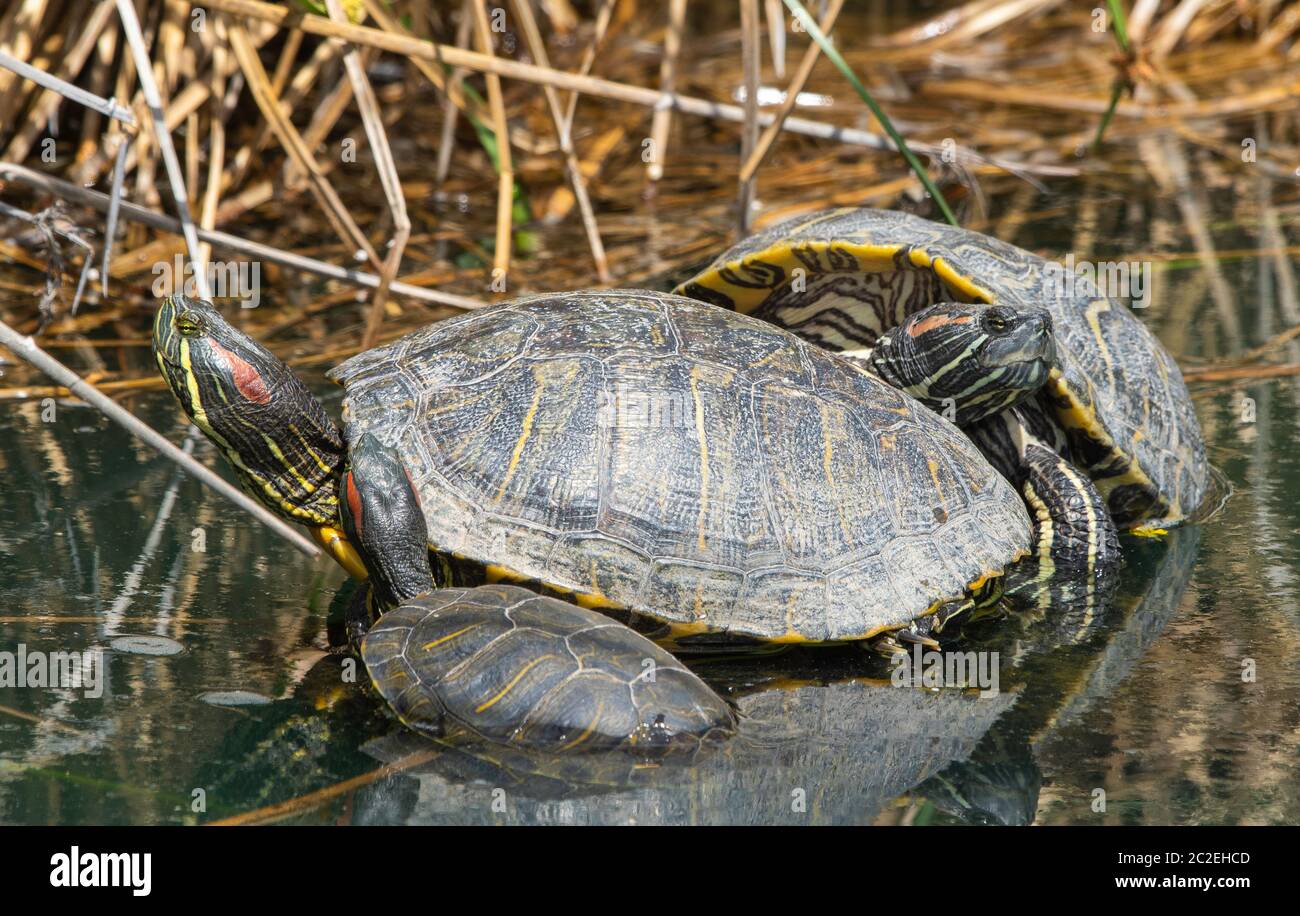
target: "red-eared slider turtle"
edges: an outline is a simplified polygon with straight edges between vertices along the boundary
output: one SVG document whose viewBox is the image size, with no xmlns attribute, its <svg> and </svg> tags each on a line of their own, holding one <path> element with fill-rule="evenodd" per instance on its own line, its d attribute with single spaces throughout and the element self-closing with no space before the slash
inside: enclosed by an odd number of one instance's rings
<svg viewBox="0 0 1300 916">
<path fill-rule="evenodd" d="M 920 310 L 947 299 L 1012 308 L 1045 308 L 1051 313 L 1058 365 L 1037 397 L 970 429 L 990 460 L 1005 474 L 1018 480 L 1027 461 L 1050 462 L 1052 452 L 1069 460 L 1058 465 L 1057 484 L 1075 490 L 1074 499 L 1084 507 L 1098 500 L 1088 487 L 1075 487 L 1069 476 L 1072 466 L 1083 470 L 1094 483 L 1114 522 L 1121 528 L 1167 525 L 1189 518 L 1206 500 L 1212 479 L 1196 417 L 1176 362 L 1125 306 L 1102 296 L 1093 284 L 1029 252 L 987 236 L 897 212 L 850 208 L 819 212 L 780 223 L 740 243 L 678 288 L 678 292 L 770 321 L 824 347 L 868 356 L 880 372 L 879 349 L 906 343 L 905 336 L 890 332 Z M 952 404 L 915 386 L 903 386 L 935 409 L 952 411 Z M 1097 531 L 1076 514 L 1062 516 L 1080 532 Z"/>
<path fill-rule="evenodd" d="M 346 387 L 343 435 L 286 365 L 225 321 L 211 304 L 176 296 L 162 302 L 155 320 L 154 343 L 158 366 L 185 410 L 226 455 L 244 486 L 275 512 L 306 525 L 350 572 L 403 585 L 403 593 L 375 595 L 384 611 L 430 585 L 476 585 L 486 578 L 545 588 L 582 606 L 668 627 L 678 642 L 712 634 L 784 643 L 917 638 L 987 595 L 1002 572 L 1031 546 L 1031 525 L 1021 499 L 957 428 L 861 368 L 768 323 L 672 295 L 642 291 L 604 291 L 528 297 L 441 322 L 351 359 L 329 374 Z M 435 568 L 412 572 L 429 551 L 401 552 L 387 542 L 361 551 L 340 530 L 339 479 L 367 433 L 395 454 L 413 486 L 392 493 L 394 500 L 418 499 Z M 987 353 L 995 339 L 998 362 L 1041 361 L 1046 353 L 1043 321 L 1017 317 L 998 329 L 949 308 L 930 327 L 913 327 L 916 338 L 952 345 L 971 334 L 970 359 Z"/>
</svg>

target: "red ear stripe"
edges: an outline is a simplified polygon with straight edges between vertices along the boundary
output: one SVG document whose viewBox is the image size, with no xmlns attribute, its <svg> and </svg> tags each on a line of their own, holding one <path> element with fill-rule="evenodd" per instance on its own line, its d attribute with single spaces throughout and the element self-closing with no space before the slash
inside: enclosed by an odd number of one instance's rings
<svg viewBox="0 0 1300 916">
<path fill-rule="evenodd" d="M 361 498 L 354 481 L 353 471 L 349 470 L 346 474 L 345 489 L 345 494 L 353 521 L 353 525 L 358 538 L 362 535 L 363 514 Z"/>
<path fill-rule="evenodd" d="M 417 505 L 421 505 L 419 491 L 409 473 L 409 471 L 404 465 L 402 469 L 410 487 L 410 489 L 415 498 Z"/>
<path fill-rule="evenodd" d="M 966 315 L 953 317 L 948 315 L 936 315 L 919 322 L 909 328 L 907 333 L 914 338 L 936 328 L 945 326 L 951 323 L 962 324 L 969 323 L 973 320 L 973 316 Z"/>
<path fill-rule="evenodd" d="M 210 345 L 218 355 L 222 357 L 231 371 L 233 381 L 240 394 L 247 400 L 260 404 L 269 403 L 271 396 L 260 375 L 254 367 L 232 352 L 222 347 L 214 341 L 208 341 Z"/>
</svg>

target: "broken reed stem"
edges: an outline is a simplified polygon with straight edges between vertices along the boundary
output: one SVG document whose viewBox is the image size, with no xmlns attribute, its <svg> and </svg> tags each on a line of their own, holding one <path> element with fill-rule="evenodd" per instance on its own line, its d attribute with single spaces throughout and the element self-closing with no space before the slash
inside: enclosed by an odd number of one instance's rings
<svg viewBox="0 0 1300 916">
<path fill-rule="evenodd" d="M 321 553 L 299 530 L 273 514 L 263 506 L 189 455 L 182 449 L 82 379 L 75 372 L 46 353 L 30 338 L 21 335 L 7 324 L 0 320 L 0 342 L 16 356 L 24 360 L 137 437 L 158 450 L 166 457 L 178 464 L 194 477 L 235 503 L 310 557 Z"/>
<path fill-rule="evenodd" d="M 375 290 L 362 341 L 363 350 L 371 348 L 378 335 L 391 283 L 395 279 L 410 233 L 410 223 L 399 178 L 377 99 L 363 67 L 360 52 L 351 47 L 344 56 L 344 62 L 379 176 L 392 217 L 393 233 L 380 273 L 380 282 Z M 347 21 L 340 0 L 326 0 L 330 16 L 335 21 Z"/>
<path fill-rule="evenodd" d="M 125 125 L 126 130 L 116 135 L 118 145 L 113 172 L 112 193 L 107 210 L 101 273 L 101 293 L 108 296 L 109 267 L 125 170 L 125 162 L 131 139 L 137 135 L 138 125 L 133 113 L 116 102 L 71 84 L 0 51 L 0 66 L 5 68 L 105 117 L 110 118 L 110 126 Z M 96 10 L 95 16 L 107 17 L 112 11 L 111 0 L 105 0 Z M 105 25 L 93 18 L 89 24 L 97 36 Z M 77 299 L 81 297 L 79 285 Z"/>
<path fill-rule="evenodd" d="M 340 238 L 357 250 L 363 252 L 376 270 L 382 270 L 380 258 L 334 190 L 301 135 L 282 109 L 280 101 L 275 94 L 248 33 L 239 22 L 230 22 L 226 25 L 231 47 L 243 73 L 248 87 L 264 117 L 271 126 L 284 149 L 307 177 L 309 185 L 321 208 Z"/>
<path fill-rule="evenodd" d="M 810 76 L 821 54 L 821 48 L 814 40 L 809 46 L 786 90 L 786 94 L 771 123 L 767 126 L 754 149 L 741 168 L 740 179 L 744 183 L 752 178 L 780 133 L 786 120 L 797 103 L 797 98 Z M 822 32 L 829 36 L 837 18 L 844 5 L 844 0 L 830 0 L 820 26 Z"/>
<path fill-rule="evenodd" d="M 78 89 L 75 97 L 67 93 L 67 89 L 77 89 L 64 80 L 74 78 L 79 73 L 113 12 L 112 6 L 105 3 L 96 7 L 74 45 L 59 57 L 57 76 L 50 76 L 35 68 L 24 66 L 22 75 L 29 79 L 37 73 L 45 78 L 37 81 L 45 87 L 27 114 L 24 126 L 11 141 L 5 153 L 6 158 L 21 161 L 25 158 L 56 112 L 63 96 L 79 102 L 98 101 L 97 97 Z M 23 64 L 0 53 L 0 65 L 14 69 L 11 64 Z"/>
<path fill-rule="evenodd" d="M 479 72 L 653 108 L 664 103 L 681 112 L 740 123 L 746 119 L 740 106 L 679 95 L 504 59 L 492 55 L 421 40 L 359 25 L 336 23 L 318 16 L 306 15 L 254 0 L 207 0 L 207 7 L 273 24 L 280 28 L 295 27 L 317 35 L 342 39 L 404 56 L 444 62 Z M 794 133 L 882 150 L 897 149 L 889 139 L 870 132 L 801 118 L 787 118 L 785 129 Z M 937 156 L 941 150 L 931 145 L 915 143 L 913 148 Z M 764 125 L 772 123 L 772 115 L 760 113 L 759 123 Z M 1024 171 L 1031 171 L 1033 166 L 1023 165 Z"/>
<path fill-rule="evenodd" d="M 764 7 L 769 34 L 774 75 L 779 79 L 785 77 L 786 34 L 783 9 L 781 0 L 765 0 Z"/>
<path fill-rule="evenodd" d="M 651 138 L 652 160 L 647 166 L 647 178 L 652 182 L 657 182 L 663 175 L 667 146 L 671 128 L 672 108 L 668 102 L 675 88 L 677 64 L 680 52 L 682 32 L 685 18 L 686 0 L 670 0 L 668 22 L 660 71 L 660 90 L 665 99 L 663 104 L 656 105 L 652 115 Z"/>
<path fill-rule="evenodd" d="M 378 276 L 250 241 L 225 232 L 198 229 L 199 237 L 222 249 L 275 263 L 285 267 L 365 287 L 376 288 L 381 280 Z M 0 161 L 0 177 L 51 193 L 68 200 L 103 211 L 108 209 L 111 200 L 107 195 L 40 173 L 17 164 Z M 446 293 L 396 281 L 389 286 L 391 291 L 411 298 L 467 310 L 483 308 L 488 303 L 475 298 Z M 179 221 L 164 214 L 123 200 L 120 205 L 123 216 L 157 229 L 178 233 L 181 227 Z"/>
<path fill-rule="evenodd" d="M 599 48 L 608 29 L 617 0 L 604 0 L 597 14 L 592 40 L 585 52 L 577 73 L 581 77 L 586 77 L 593 66 Z M 569 95 L 564 120 L 565 128 L 571 132 L 577 104 L 580 94 L 574 90 Z"/>
<path fill-rule="evenodd" d="M 461 67 L 452 70 L 447 82 L 443 110 L 443 119 L 438 154 L 435 182 L 438 187 L 445 185 L 453 152 L 455 131 L 458 117 L 458 109 L 453 99 L 453 90 L 459 90 L 468 69 Z M 460 48 L 467 47 L 473 22 L 473 14 L 470 6 L 475 0 L 465 0 L 462 6 L 461 19 L 457 26 L 456 45 Z"/>
<path fill-rule="evenodd" d="M 564 156 L 568 173 L 592 254 L 600 284 L 612 283 L 605 252 L 581 167 L 572 143 L 570 130 L 565 124 L 558 93 L 552 86 L 544 86 L 543 90 L 557 136 L 557 141 Z M 512 4 L 522 25 L 526 41 L 533 57 L 543 66 L 549 66 L 545 45 L 528 0 L 512 0 Z"/>
<path fill-rule="evenodd" d="M 208 168 L 200 214 L 200 226 L 208 231 L 214 228 L 224 169 L 225 137 L 224 124 L 227 113 L 225 108 L 224 71 L 226 64 L 225 31 L 222 23 L 218 22 L 216 26 L 218 40 L 212 50 L 212 66 L 210 74 Z M 204 266 L 209 261 L 211 253 L 211 243 L 203 242 L 200 247 L 200 259 Z"/>
<path fill-rule="evenodd" d="M 496 143 L 498 175 L 498 190 L 495 247 L 493 262 L 493 287 L 507 275 L 510 266 L 514 184 L 513 165 L 500 77 L 495 72 L 487 72 L 485 78 Z M 474 22 L 477 40 L 483 54 L 495 60 L 492 36 L 487 13 L 486 0 L 473 0 Z"/>
<path fill-rule="evenodd" d="M 740 0 L 743 75 L 746 94 L 744 102 L 745 122 L 743 127 L 740 160 L 742 166 L 748 160 L 756 146 L 759 134 L 758 120 L 758 96 L 760 72 L 760 34 L 758 0 Z M 741 237 L 749 236 L 751 229 L 756 177 L 751 173 L 748 177 L 739 179 L 737 225 Z"/>
<path fill-rule="evenodd" d="M 424 764 L 434 759 L 438 752 L 432 748 L 411 753 L 394 762 L 319 790 L 285 801 L 233 816 L 210 822 L 208 826 L 243 826 L 273 823 L 317 808 L 333 798 L 346 794 L 366 785 Z"/>
<path fill-rule="evenodd" d="M 162 157 L 191 263 L 197 266 L 199 255 L 199 242 L 189 207 L 188 196 L 171 136 L 164 119 L 162 100 L 155 82 L 152 66 L 132 0 L 117 0 L 117 7 L 145 102 L 153 116 L 154 138 Z M 196 271 L 193 275 L 195 286 L 201 297 L 207 299 L 212 297 L 205 271 Z"/>
</svg>

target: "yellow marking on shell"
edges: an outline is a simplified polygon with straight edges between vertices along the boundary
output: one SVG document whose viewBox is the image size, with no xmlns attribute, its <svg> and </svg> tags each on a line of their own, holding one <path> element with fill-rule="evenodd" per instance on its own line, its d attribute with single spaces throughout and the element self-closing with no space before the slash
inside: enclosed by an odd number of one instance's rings
<svg viewBox="0 0 1300 916">
<path fill-rule="evenodd" d="M 597 708 L 593 717 L 589 725 L 577 738 L 561 747 L 562 751 L 570 750 L 588 739 L 593 734 L 603 708 L 603 703 L 598 701 Z"/>
<path fill-rule="evenodd" d="M 1123 456 L 1126 464 L 1126 472 L 1113 476 L 1096 478 L 1092 481 L 1105 500 L 1115 488 L 1127 485 L 1137 485 L 1148 491 L 1159 492 L 1149 477 L 1126 452 L 1116 447 L 1115 442 L 1101 426 L 1092 410 L 1084 407 L 1072 393 L 1059 367 L 1050 371 L 1047 385 L 1051 392 L 1067 404 L 1066 408 L 1055 408 L 1056 417 L 1066 429 L 1078 430 L 1112 454 Z M 1171 522 L 1181 520 L 1185 515 L 1176 492 L 1169 495 L 1169 507 L 1163 518 Z"/>
<path fill-rule="evenodd" d="M 475 713 L 481 713 L 492 707 L 503 698 L 527 675 L 530 670 L 552 656 L 547 655 L 533 659 L 520 671 L 495 695 L 475 709 Z"/>
<path fill-rule="evenodd" d="M 1091 301 L 1084 312 L 1084 316 L 1091 329 L 1098 348 L 1107 366 L 1108 374 L 1113 378 L 1115 374 L 1114 364 L 1100 327 L 1099 316 L 1102 312 L 1110 311 L 1112 306 L 1109 300 L 1104 298 L 1100 298 Z"/>
<path fill-rule="evenodd" d="M 992 292 L 976 283 L 972 278 L 959 273 L 941 256 L 935 256 L 928 265 L 946 284 L 968 298 L 988 304 L 993 304 L 996 298 Z"/>
<path fill-rule="evenodd" d="M 715 264 L 689 282 L 728 296 L 737 312 L 749 313 L 762 304 L 771 293 L 771 289 L 732 286 L 723 279 L 722 274 L 728 271 L 742 275 L 748 272 L 745 266 L 747 261 L 756 260 L 781 267 L 787 274 L 794 269 L 808 270 L 806 264 L 795 256 L 795 245 L 780 243 L 763 250 L 725 263 Z M 859 260 L 859 270 L 867 272 L 883 272 L 897 269 L 892 257 L 903 249 L 901 245 L 871 245 L 845 244 L 840 240 L 837 250 L 850 252 Z M 833 246 L 828 242 L 814 241 L 800 244 L 801 249 L 822 255 Z M 685 283 L 675 291 L 681 294 Z"/>
<path fill-rule="evenodd" d="M 627 606 L 598 591 L 591 591 L 537 578 L 500 564 L 483 564 L 468 555 L 456 552 L 449 552 L 454 559 L 482 565 L 485 580 L 489 585 L 503 582 L 528 585 L 533 584 L 540 588 L 570 597 L 578 606 L 593 610 L 628 610 Z M 436 545 L 430 545 L 431 550 L 441 553 Z"/>
<path fill-rule="evenodd" d="M 700 490 L 700 508 L 697 526 L 698 536 L 698 547 L 701 552 L 706 550 L 705 528 L 707 519 L 709 492 L 709 455 L 704 423 L 704 413 L 698 387 L 699 367 L 695 366 L 691 370 L 690 384 L 694 405 L 696 431 L 700 448 L 701 483 Z"/>
<path fill-rule="evenodd" d="M 820 410 L 822 416 L 823 462 L 823 470 L 840 524 L 841 530 L 846 539 L 851 539 L 851 529 L 843 511 L 843 506 L 836 496 L 836 486 L 832 469 L 833 443 L 829 428 L 830 413 L 829 406 L 821 403 Z"/>
<path fill-rule="evenodd" d="M 502 582 L 515 582 L 515 583 L 532 581 L 532 578 L 508 567 L 496 564 L 484 564 L 484 572 L 486 581 L 490 584 L 494 584 Z"/>
<path fill-rule="evenodd" d="M 480 624 L 476 623 L 465 627 L 457 631 L 427 643 L 421 646 L 422 651 L 428 651 L 456 638 L 480 626 Z"/>
<path fill-rule="evenodd" d="M 498 504 L 503 499 L 508 486 L 516 471 L 525 446 L 531 434 L 533 423 L 545 389 L 545 382 L 535 366 L 533 370 L 536 387 L 532 402 L 523 420 L 521 433 L 516 443 L 505 475 L 495 500 Z"/>
<path fill-rule="evenodd" d="M 359 581 L 367 581 L 368 572 L 356 549 L 347 540 L 343 531 L 331 526 L 326 525 L 309 528 L 309 534 L 322 548 L 329 555 L 355 579 Z"/>
<path fill-rule="evenodd" d="M 625 606 L 604 595 L 581 592 L 574 592 L 574 602 L 581 607 L 593 610 L 624 610 Z"/>
<path fill-rule="evenodd" d="M 927 459 L 928 468 L 931 476 L 935 491 L 939 495 L 939 499 L 941 506 L 945 501 L 944 492 L 938 474 L 938 463 L 932 459 Z"/>
<path fill-rule="evenodd" d="M 679 640 L 713 632 L 706 623 L 699 621 L 686 622 L 666 621 L 667 633 L 666 640 Z"/>
</svg>

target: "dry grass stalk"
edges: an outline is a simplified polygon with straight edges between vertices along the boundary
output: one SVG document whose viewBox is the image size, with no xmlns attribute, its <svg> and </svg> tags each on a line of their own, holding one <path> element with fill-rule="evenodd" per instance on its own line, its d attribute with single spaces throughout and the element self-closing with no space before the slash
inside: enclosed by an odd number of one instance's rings
<svg viewBox="0 0 1300 916">
<path fill-rule="evenodd" d="M 608 284 L 612 281 L 594 212 L 588 195 L 586 183 L 561 108 L 558 93 L 553 87 L 547 86 L 543 89 L 555 129 L 559 146 L 565 158 L 566 168 L 583 223 L 600 283 Z M 527 0 L 512 0 L 512 4 L 521 23 L 530 52 L 541 65 L 549 67 L 545 45 Z"/>
<path fill-rule="evenodd" d="M 658 105 L 654 110 L 650 135 L 652 156 L 647 166 L 647 177 L 652 182 L 657 182 L 663 175 L 672 118 L 672 108 L 666 101 L 675 91 L 677 65 L 680 53 L 686 8 L 686 0 L 670 0 L 668 26 L 666 32 L 659 78 L 659 87 L 665 98 L 665 103 Z"/>
<path fill-rule="evenodd" d="M 495 72 L 488 72 L 485 76 L 494 134 L 496 138 L 498 185 L 496 236 L 493 260 L 493 288 L 504 291 L 506 278 L 510 267 L 514 185 L 514 171 L 500 78 Z M 476 38 L 483 55 L 495 60 L 493 39 L 485 0 L 473 0 L 473 10 Z"/>
<path fill-rule="evenodd" d="M 231 22 L 226 25 L 232 49 L 243 73 L 249 89 L 281 144 L 307 176 L 310 186 L 322 209 L 339 236 L 364 253 L 376 270 L 381 270 L 381 262 L 376 252 L 338 196 L 302 137 L 283 111 L 246 31 L 241 24 Z"/>
<path fill-rule="evenodd" d="M 744 106 L 745 114 L 740 155 L 740 167 L 749 159 L 757 145 L 759 134 L 758 124 L 760 72 L 760 24 L 757 0 L 740 0 L 742 49 L 742 64 L 745 92 Z M 751 232 L 755 189 L 755 177 L 752 172 L 748 177 L 742 175 L 739 179 L 737 225 L 741 238 Z"/>
<path fill-rule="evenodd" d="M 810 42 L 797 70 L 792 78 L 774 118 L 766 128 L 740 170 L 740 181 L 745 182 L 751 180 L 780 133 L 787 118 L 797 103 L 798 96 L 803 90 L 821 54 L 820 47 L 814 42 Z M 825 14 L 819 26 L 824 34 L 830 36 L 836 20 L 844 4 L 844 0 L 830 0 Z"/>
<path fill-rule="evenodd" d="M 374 292 L 362 344 L 363 349 L 371 347 L 377 338 L 391 284 L 395 278 L 410 234 L 410 223 L 395 163 L 393 159 L 378 102 L 365 72 L 360 53 L 353 49 L 345 53 L 344 60 L 385 196 L 391 213 L 393 232 L 388 252 L 380 268 L 380 282 Z M 326 0 L 331 18 L 337 21 L 348 21 L 339 0 Z"/>
</svg>

